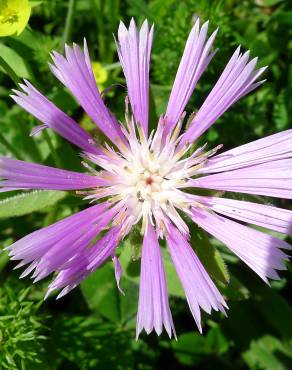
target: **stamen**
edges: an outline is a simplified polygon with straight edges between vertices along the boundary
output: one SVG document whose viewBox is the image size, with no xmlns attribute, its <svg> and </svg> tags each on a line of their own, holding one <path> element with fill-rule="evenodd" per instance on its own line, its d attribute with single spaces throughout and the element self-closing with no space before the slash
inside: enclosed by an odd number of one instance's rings
<svg viewBox="0 0 292 370">
<path fill-rule="evenodd" d="M 143 202 L 145 200 L 142 198 L 141 191 L 138 191 L 137 193 L 137 197 L 139 201 L 139 202 Z"/>
<path fill-rule="evenodd" d="M 171 142 L 173 142 L 177 139 L 179 134 L 184 120 L 186 115 L 186 111 L 185 113 L 184 111 L 180 118 L 177 124 L 174 129 L 170 139 Z"/>
</svg>

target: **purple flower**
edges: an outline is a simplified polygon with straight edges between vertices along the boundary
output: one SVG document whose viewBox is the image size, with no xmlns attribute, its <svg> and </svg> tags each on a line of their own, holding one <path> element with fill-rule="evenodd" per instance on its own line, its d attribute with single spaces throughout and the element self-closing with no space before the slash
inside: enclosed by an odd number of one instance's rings
<svg viewBox="0 0 292 370">
<path fill-rule="evenodd" d="M 137 321 L 137 337 L 144 328 L 148 334 L 154 329 L 159 336 L 164 327 L 171 338 L 175 331 L 169 306 L 166 278 L 158 239 L 164 239 L 187 298 L 190 309 L 198 327 L 201 332 L 201 308 L 208 313 L 213 309 L 224 313 L 227 305 L 189 243 L 189 231 L 185 216 L 222 242 L 265 281 L 278 278 L 277 270 L 285 269 L 286 254 L 281 249 L 292 249 L 285 241 L 238 222 L 248 223 L 291 236 L 292 211 L 255 203 L 211 196 L 196 195 L 197 188 L 261 195 L 292 199 L 292 130 L 288 130 L 216 155 L 221 146 L 207 151 L 205 146 L 195 147 L 196 141 L 230 106 L 264 82 L 257 80 L 266 68 L 256 69 L 257 58 L 249 60 L 249 52 L 243 53 L 236 49 L 214 87 L 197 113 L 190 116 L 185 131 L 180 130 L 185 119 L 184 109 L 200 77 L 215 54 L 212 47 L 217 31 L 207 38 L 208 22 L 200 28 L 198 19 L 188 38 L 170 96 L 166 112 L 159 120 L 156 131 L 148 132 L 149 61 L 153 35 L 153 26 L 150 31 L 146 20 L 138 30 L 132 19 L 128 30 L 121 22 L 116 43 L 121 64 L 125 74 L 132 113 L 126 112 L 125 124 L 120 123 L 106 107 L 96 85 L 86 44 L 83 51 L 76 45 L 65 47 L 65 57 L 53 51 L 51 69 L 54 75 L 71 91 L 85 111 L 113 144 L 100 146 L 72 119 L 55 106 L 27 81 L 21 87 L 22 91 L 14 91 L 13 100 L 43 123 L 33 133 L 50 127 L 83 151 L 82 155 L 95 169 L 87 164 L 88 173 L 78 173 L 6 158 L 0 158 L 1 191 L 27 189 L 82 190 L 95 205 L 31 234 L 16 242 L 8 248 L 11 259 L 20 261 L 17 267 L 28 265 L 22 276 L 31 274 L 35 282 L 55 272 L 59 273 L 49 286 L 48 293 L 62 289 L 58 297 L 66 294 L 109 258 L 113 260 L 118 287 L 122 271 L 116 252 L 120 242 L 130 233 L 133 226 L 139 224 L 143 236 L 140 287 Z"/>
</svg>

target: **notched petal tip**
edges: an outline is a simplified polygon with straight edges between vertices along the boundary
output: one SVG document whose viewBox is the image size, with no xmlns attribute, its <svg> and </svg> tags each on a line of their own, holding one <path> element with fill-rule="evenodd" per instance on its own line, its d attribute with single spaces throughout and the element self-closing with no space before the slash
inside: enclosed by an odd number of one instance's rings
<svg viewBox="0 0 292 370">
<path fill-rule="evenodd" d="M 201 33 L 205 32 L 206 31 L 207 31 L 209 24 L 209 20 L 205 21 L 207 22 L 204 22 L 201 28 Z"/>
<path fill-rule="evenodd" d="M 130 22 L 129 27 L 129 31 L 132 30 L 136 30 L 137 26 L 136 28 L 136 23 L 134 18 L 132 16 Z"/>
<path fill-rule="evenodd" d="M 193 18 L 194 23 L 193 30 L 196 26 L 196 28 L 199 28 L 200 24 L 200 17 L 197 16 L 194 20 Z"/>
<path fill-rule="evenodd" d="M 239 55 L 241 50 L 241 47 L 243 46 L 239 45 L 238 46 L 235 50 L 233 54 L 233 55 L 237 55 L 235 54 Z"/>
<path fill-rule="evenodd" d="M 9 96 L 12 100 L 13 98 L 13 101 L 17 103 L 17 101 L 19 98 L 19 96 L 17 94 L 17 90 L 14 90 L 16 91 L 12 91 L 17 95 L 11 94 Z"/>
<path fill-rule="evenodd" d="M 118 29 L 118 39 L 119 41 L 126 38 L 128 35 L 128 30 L 123 22 L 124 21 L 120 21 Z"/>
<path fill-rule="evenodd" d="M 65 43 L 64 47 L 65 53 L 66 58 L 68 58 L 68 57 L 72 50 L 71 46 L 69 44 Z"/>
<path fill-rule="evenodd" d="M 148 30 L 149 24 L 149 23 L 147 19 L 146 18 L 142 24 L 141 29 L 147 27 Z"/>
</svg>

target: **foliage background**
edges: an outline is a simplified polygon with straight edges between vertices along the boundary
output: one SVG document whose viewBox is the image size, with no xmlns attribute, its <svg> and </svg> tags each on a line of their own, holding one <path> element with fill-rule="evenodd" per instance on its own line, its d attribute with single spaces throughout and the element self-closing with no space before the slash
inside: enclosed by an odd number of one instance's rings
<svg viewBox="0 0 292 370">
<path fill-rule="evenodd" d="M 14 263 L 9 262 L 4 251 L 0 256 L 0 369 L 82 369 L 142 369 L 218 369 L 287 370 L 292 368 L 292 318 L 291 298 L 292 270 L 291 265 L 281 274 L 282 280 L 272 283 L 272 289 L 264 285 L 256 276 L 219 244 L 202 239 L 196 248 L 228 301 L 230 309 L 227 319 L 220 315 L 204 316 L 204 335 L 198 334 L 170 264 L 165 260 L 171 295 L 170 301 L 179 341 L 169 341 L 165 334 L 160 337 L 142 335 L 139 341 L 135 341 L 135 315 L 137 306 L 139 259 L 134 257 L 140 253 L 134 239 L 126 241 L 122 253 L 126 276 L 122 283 L 127 297 L 121 296 L 116 289 L 111 266 L 107 264 L 66 297 L 56 301 L 53 296 L 44 302 L 43 298 L 48 281 L 31 286 L 29 279 L 18 280 L 19 271 L 13 271 Z M 241 44 L 243 49 L 251 48 L 252 56 L 260 56 L 260 65 L 269 65 L 266 84 L 257 91 L 232 107 L 206 135 L 210 145 L 222 143 L 227 148 L 291 127 L 292 103 L 289 99 L 292 94 L 292 45 L 291 38 L 292 4 L 281 0 L 229 0 L 225 1 L 189 0 L 124 0 L 49 0 L 31 2 L 33 9 L 28 28 L 18 37 L 7 37 L 0 39 L 0 55 L 20 78 L 28 78 L 59 106 L 78 120 L 90 131 L 94 131 L 94 126 L 69 94 L 50 74 L 47 64 L 51 49 L 62 50 L 65 42 L 75 41 L 80 44 L 87 38 L 92 58 L 103 63 L 108 72 L 108 80 L 103 84 L 105 88 L 124 81 L 117 59 L 112 33 L 116 32 L 120 18 L 128 23 L 132 15 L 141 23 L 145 17 L 155 24 L 156 32 L 152 58 L 151 80 L 157 115 L 163 111 L 193 17 L 199 15 L 203 21 L 210 19 L 210 30 L 221 27 L 215 45 L 221 49 L 202 78 L 188 107 L 190 112 L 199 106 L 237 45 Z M 75 170 L 81 169 L 77 150 L 50 131 L 32 138 L 28 133 L 38 123 L 13 103 L 9 96 L 15 83 L 2 68 L 0 74 L 0 154 Z M 30 232 L 66 216 L 85 206 L 85 202 L 72 194 L 48 192 L 23 196 L 0 194 L 0 236 L 2 248 Z M 123 115 L 125 91 L 124 87 L 114 86 L 106 96 L 107 105 L 122 119 Z M 291 209 L 291 203 L 264 199 L 268 202 Z M 225 264 L 229 265 L 230 285 L 225 284 L 228 277 Z"/>
</svg>

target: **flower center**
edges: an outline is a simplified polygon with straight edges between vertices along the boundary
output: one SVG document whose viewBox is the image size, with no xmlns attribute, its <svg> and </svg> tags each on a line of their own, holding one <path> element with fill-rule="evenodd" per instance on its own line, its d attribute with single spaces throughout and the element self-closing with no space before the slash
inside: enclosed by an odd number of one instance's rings
<svg viewBox="0 0 292 370">
<path fill-rule="evenodd" d="M 205 149 L 206 145 L 199 147 L 187 156 L 190 145 L 179 146 L 180 140 L 179 136 L 181 121 L 177 126 L 167 137 L 163 139 L 164 128 L 163 119 L 160 119 L 156 132 L 151 133 L 149 137 L 145 137 L 143 131 L 139 125 L 135 126 L 134 121 L 127 120 L 128 130 L 124 132 L 129 145 L 121 145 L 119 154 L 108 146 L 103 148 L 104 156 L 92 156 L 87 153 L 85 157 L 104 169 L 98 175 L 108 184 L 93 190 L 85 199 L 99 199 L 108 197 L 112 203 L 116 203 L 121 209 L 113 222 L 118 223 L 123 223 L 123 233 L 125 234 L 142 219 L 141 231 L 143 233 L 148 222 L 156 225 L 156 229 L 162 238 L 170 219 L 183 233 L 188 234 L 188 227 L 182 218 L 179 212 L 189 213 L 194 201 L 191 194 L 187 192 L 188 180 L 201 173 L 197 172 L 202 168 L 210 156 L 214 155 L 221 146 L 217 147 L 206 152 Z"/>
<path fill-rule="evenodd" d="M 17 13 L 11 10 L 5 10 L 1 16 L 0 17 L 0 22 L 3 24 L 8 23 L 12 24 L 18 22 L 19 18 Z"/>
<path fill-rule="evenodd" d="M 135 187 L 135 191 L 137 198 L 140 202 L 147 200 L 157 200 L 157 198 L 162 190 L 162 187 L 164 180 L 157 172 L 152 173 L 148 170 L 145 170 L 137 176 L 137 182 Z"/>
<path fill-rule="evenodd" d="M 152 185 L 152 184 L 154 181 L 152 177 L 150 176 L 146 178 L 145 181 L 146 185 Z"/>
</svg>

